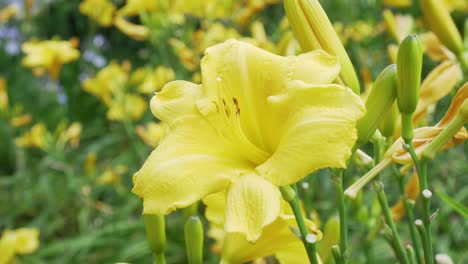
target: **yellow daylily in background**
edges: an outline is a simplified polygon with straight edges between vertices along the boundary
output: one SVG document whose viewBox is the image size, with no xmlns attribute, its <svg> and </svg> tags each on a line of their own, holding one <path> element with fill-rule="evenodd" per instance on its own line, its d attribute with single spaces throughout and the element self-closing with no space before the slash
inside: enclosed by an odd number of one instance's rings
<svg viewBox="0 0 468 264">
<path fill-rule="evenodd" d="M 116 8 L 114 4 L 113 4 L 111 0 L 84 0 L 80 3 L 79 8 L 80 12 L 85 15 L 90 17 L 91 19 L 95 21 L 100 25 L 106 27 L 111 26 L 113 21 L 114 12 Z M 154 1 L 149 1 L 152 2 Z"/>
<path fill-rule="evenodd" d="M 24 147 L 36 147 L 42 149 L 46 149 L 50 144 L 50 135 L 46 127 L 43 123 L 39 123 L 35 125 L 29 130 L 20 137 L 15 139 L 15 142 L 17 146 Z"/>
<path fill-rule="evenodd" d="M 45 41 L 31 41 L 23 43 L 21 47 L 26 56 L 21 63 L 27 67 L 45 69 L 52 80 L 58 79 L 60 71 L 62 65 L 79 59 L 80 53 L 70 41 L 52 40 L 47 40 Z"/>
<path fill-rule="evenodd" d="M 12 117 L 10 121 L 10 124 L 14 127 L 20 127 L 28 124 L 31 123 L 32 119 L 32 116 L 29 114 L 23 114 L 21 115 Z"/>
<path fill-rule="evenodd" d="M 424 51 L 432 60 L 437 61 L 451 60 L 451 61 L 455 60 L 456 56 L 447 48 L 443 45 L 436 35 L 432 32 L 427 32 L 420 35 L 421 42 L 423 46 L 424 50 Z"/>
<path fill-rule="evenodd" d="M 168 128 L 167 124 L 163 123 L 148 122 L 145 126 L 137 126 L 136 128 L 136 132 L 138 136 L 142 139 L 144 143 L 150 146 L 155 147 L 159 144 L 160 140 L 164 137 L 167 132 Z"/>
<path fill-rule="evenodd" d="M 150 29 L 144 25 L 140 25 L 132 23 L 126 20 L 125 17 L 121 16 L 117 16 L 114 20 L 114 25 L 121 31 L 125 34 L 136 40 L 140 41 L 145 40 L 149 37 L 150 33 Z"/>
<path fill-rule="evenodd" d="M 4 230 L 0 239 L 0 264 L 10 264 L 14 262 L 15 255 L 20 254 L 28 254 L 36 251 L 39 246 L 39 230 L 35 228 L 20 228 L 15 230 Z"/>
<path fill-rule="evenodd" d="M 138 87 L 138 91 L 145 94 L 149 94 L 160 91 L 165 84 L 170 81 L 174 80 L 175 76 L 174 69 L 162 66 L 158 66 L 153 70 L 150 69 L 146 70 L 145 75 L 141 81 L 141 83 Z"/>
<path fill-rule="evenodd" d="M 431 106 L 450 93 L 455 87 L 457 83 L 461 81 L 463 77 L 463 73 L 459 64 L 451 61 L 445 61 L 432 70 L 422 82 L 420 90 L 420 96 L 414 116 L 414 124 L 416 125 L 427 116 L 429 107 Z"/>
<path fill-rule="evenodd" d="M 406 185 L 405 190 L 405 194 L 409 201 L 415 201 L 418 197 L 420 192 L 419 183 L 419 178 L 416 172 L 414 172 Z M 396 221 L 400 221 L 402 219 L 406 212 L 403 202 L 400 198 L 399 200 L 391 209 L 392 218 Z"/>
<path fill-rule="evenodd" d="M 151 101 L 151 109 L 154 115 L 169 126 L 169 131 L 138 172 L 133 177 L 134 187 L 132 192 L 143 198 L 143 213 L 165 215 L 178 208 L 186 207 L 212 193 L 227 190 L 225 231 L 243 233 L 248 241 L 255 242 L 262 235 L 262 229 L 275 221 L 279 217 L 281 195 L 277 187 L 294 183 L 317 169 L 328 167 L 344 168 L 357 136 L 355 124 L 365 111 L 362 101 L 350 88 L 331 83 L 337 78 L 340 68 L 337 58 L 319 50 L 297 56 L 283 57 L 275 55 L 243 42 L 230 40 L 207 49 L 201 63 L 202 85 L 181 81 L 169 82 Z"/>
<path fill-rule="evenodd" d="M 287 263 L 293 264 L 310 263 L 307 254 L 300 238 L 296 237 L 291 230 L 291 228 L 297 228 L 297 223 L 289 205 L 285 201 L 281 200 L 281 206 L 280 213 L 272 223 L 266 226 L 263 233 L 255 243 L 251 243 L 241 233 L 232 233 L 224 231 L 224 226 L 226 222 L 225 212 L 226 200 L 226 192 L 220 192 L 206 196 L 203 201 L 207 207 L 205 213 L 206 217 L 210 224 L 208 235 L 216 241 L 213 249 L 217 252 L 221 254 L 221 263 L 243 263 L 261 258 L 275 255 L 282 264 Z M 322 234 L 311 220 L 305 219 L 309 234 L 316 234 L 317 240 L 321 240 Z"/>
<path fill-rule="evenodd" d="M 80 140 L 80 136 L 82 131 L 82 125 L 78 122 L 74 122 L 64 131 L 60 134 L 58 141 L 59 144 L 63 146 L 68 143 L 70 143 L 71 148 L 76 148 L 79 144 Z"/>
<path fill-rule="evenodd" d="M 2 24 L 6 24 L 11 18 L 16 16 L 19 13 L 18 6 L 14 4 L 10 4 L 2 9 L 0 9 L 0 21 Z"/>
<path fill-rule="evenodd" d="M 109 107 L 107 114 L 107 118 L 110 120 L 117 120 L 121 121 L 127 118 L 134 120 L 138 120 L 142 117 L 145 112 L 147 108 L 147 103 L 145 99 L 141 96 L 137 94 L 125 94 L 122 99 L 116 98 L 112 101 Z"/>
<path fill-rule="evenodd" d="M 3 112 L 7 110 L 9 105 L 9 99 L 8 95 L 6 79 L 0 77 L 0 112 Z"/>
<path fill-rule="evenodd" d="M 112 61 L 109 65 L 99 71 L 95 77 L 85 80 L 82 84 L 82 88 L 87 92 L 92 94 L 100 99 L 104 104 L 109 105 L 111 104 L 113 94 L 118 90 L 122 90 L 127 81 L 128 77 L 127 69 L 122 65 Z"/>
</svg>

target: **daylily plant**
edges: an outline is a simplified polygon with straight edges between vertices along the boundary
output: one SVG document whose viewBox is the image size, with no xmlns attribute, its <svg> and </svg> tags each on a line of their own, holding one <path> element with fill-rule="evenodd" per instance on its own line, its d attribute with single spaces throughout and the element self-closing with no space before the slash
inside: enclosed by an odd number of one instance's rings
<svg viewBox="0 0 468 264">
<path fill-rule="evenodd" d="M 338 59 L 321 50 L 317 50 L 297 56 L 283 57 L 272 54 L 243 42 L 229 40 L 208 49 L 201 63 L 202 85 L 181 81 L 169 82 L 151 101 L 151 109 L 154 115 L 169 126 L 169 131 L 133 178 L 134 184 L 133 192 L 143 198 L 143 213 L 165 215 L 178 208 L 186 207 L 210 194 L 225 190 L 227 194 L 225 232 L 242 233 L 248 241 L 255 242 L 262 236 L 262 229 L 277 220 L 281 210 L 281 195 L 277 187 L 295 183 L 317 169 L 328 167 L 344 168 L 357 136 L 355 124 L 365 111 L 362 101 L 350 88 L 334 83 L 340 71 Z"/>
</svg>

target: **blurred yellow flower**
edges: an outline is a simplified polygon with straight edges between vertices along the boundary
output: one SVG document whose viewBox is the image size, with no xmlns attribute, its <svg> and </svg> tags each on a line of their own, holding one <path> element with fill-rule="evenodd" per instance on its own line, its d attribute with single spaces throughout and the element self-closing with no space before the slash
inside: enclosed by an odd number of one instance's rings
<svg viewBox="0 0 468 264">
<path fill-rule="evenodd" d="M 9 103 L 9 99 L 8 95 L 6 79 L 0 77 L 0 112 L 3 112 L 7 110 L 8 108 Z"/>
<path fill-rule="evenodd" d="M 170 81 L 174 80 L 175 76 L 175 73 L 173 69 L 162 66 L 158 66 L 156 69 L 147 71 L 146 75 L 138 87 L 138 91 L 145 94 L 149 94 L 160 91 L 165 84 Z"/>
<path fill-rule="evenodd" d="M 0 10 L 0 23 L 2 24 L 6 24 L 10 19 L 18 14 L 18 10 L 19 11 L 17 6 L 13 4 L 11 4 L 1 9 Z"/>
<path fill-rule="evenodd" d="M 109 108 L 107 114 L 107 119 L 112 120 L 122 121 L 128 118 L 134 120 L 138 120 L 142 117 L 145 112 L 147 108 L 147 103 L 145 99 L 141 96 L 136 94 L 130 94 L 126 93 L 122 98 L 116 98 L 110 103 Z"/>
<path fill-rule="evenodd" d="M 68 143 L 72 146 L 70 147 L 75 148 L 79 145 L 81 132 L 82 132 L 82 125 L 78 122 L 73 122 L 67 129 L 61 133 L 58 140 L 60 144 L 64 145 Z"/>
<path fill-rule="evenodd" d="M 140 41 L 145 40 L 149 37 L 150 33 L 150 29 L 143 25 L 138 25 L 130 22 L 125 19 L 126 18 L 120 15 L 116 17 L 114 21 L 114 25 L 121 31 L 125 34 L 134 39 Z"/>
<path fill-rule="evenodd" d="M 9 230 L 7 229 L 2 232 L 2 236 L 0 238 L 0 264 L 9 264 L 14 262 L 15 255 L 20 254 L 28 254 L 36 251 L 39 246 L 39 230 L 35 228 L 21 228 L 14 230 Z"/>
<path fill-rule="evenodd" d="M 180 63 L 187 69 L 193 71 L 197 69 L 198 68 L 199 58 L 197 53 L 196 53 L 191 49 L 186 46 L 184 42 L 175 38 L 171 38 L 169 41 L 170 46 L 171 45 L 179 59 Z"/>
<path fill-rule="evenodd" d="M 451 60 L 455 60 L 455 54 L 454 54 L 447 48 L 442 44 L 436 35 L 432 32 L 428 32 L 420 35 L 420 37 L 424 50 L 424 51 L 432 60 L 437 61 Z"/>
<path fill-rule="evenodd" d="M 116 8 L 112 1 L 108 0 L 84 0 L 80 3 L 79 8 L 80 12 L 85 15 L 88 16 L 102 26 L 107 27 L 112 25 L 114 12 Z M 154 1 L 149 1 L 152 2 Z"/>
<path fill-rule="evenodd" d="M 423 81 L 420 90 L 420 96 L 414 116 L 414 123 L 416 125 L 425 118 L 430 107 L 444 97 L 449 94 L 462 79 L 463 75 L 462 70 L 459 64 L 451 61 L 445 61 L 432 70 Z"/>
<path fill-rule="evenodd" d="M 42 68 L 46 70 L 50 78 L 54 80 L 58 79 L 60 71 L 62 65 L 78 59 L 80 54 L 79 50 L 74 48 L 71 42 L 67 41 L 53 40 L 47 40 L 45 41 L 30 41 L 22 44 L 22 50 L 26 53 L 26 57 L 22 61 L 23 65 L 30 68 Z"/>
<path fill-rule="evenodd" d="M 127 71 L 123 65 L 122 66 L 115 62 L 111 62 L 109 65 L 99 71 L 95 77 L 87 80 L 82 83 L 82 88 L 87 92 L 92 94 L 100 99 L 104 104 L 109 105 L 111 104 L 113 94 L 118 90 L 122 90 L 125 86 L 128 78 L 128 74 Z"/>
<path fill-rule="evenodd" d="M 15 142 L 17 146 L 24 147 L 33 147 L 42 149 L 46 149 L 48 147 L 49 143 L 49 138 L 50 136 L 45 125 L 43 123 L 39 123 L 35 125 L 29 130 L 20 137 L 15 139 Z"/>
<path fill-rule="evenodd" d="M 266 226 L 263 233 L 255 243 L 249 242 L 242 234 L 226 232 L 224 230 L 224 226 L 226 222 L 226 218 L 224 213 L 226 209 L 226 192 L 221 192 L 209 195 L 202 200 L 206 206 L 205 214 L 210 226 L 208 233 L 209 237 L 213 238 L 216 242 L 213 248 L 214 251 L 221 254 L 221 263 L 243 263 L 270 256 L 275 256 L 282 263 L 299 264 L 304 263 L 310 263 L 307 254 L 300 238 L 295 235 L 291 230 L 297 228 L 297 224 L 294 216 L 288 204 L 282 200 L 280 213 L 272 223 Z M 309 235 L 315 235 L 317 240 L 322 239 L 322 234 L 311 220 L 305 219 Z"/>
<path fill-rule="evenodd" d="M 388 6 L 399 7 L 406 7 L 411 5 L 412 4 L 412 0 L 383 0 L 383 4 Z"/>
<path fill-rule="evenodd" d="M 11 125 L 14 127 L 20 127 L 29 124 L 32 120 L 32 116 L 29 114 L 25 114 L 18 116 L 14 116 L 10 121 Z"/>
<path fill-rule="evenodd" d="M 143 142 L 152 147 L 156 147 L 167 132 L 168 128 L 167 124 L 163 123 L 148 122 L 145 126 L 137 126 L 136 128 L 136 132 L 139 137 L 143 140 Z"/>
<path fill-rule="evenodd" d="M 418 197 L 420 192 L 419 183 L 419 178 L 416 172 L 414 172 L 406 185 L 405 190 L 406 197 L 411 201 L 416 201 Z M 400 221 L 402 219 L 406 212 L 404 205 L 402 200 L 400 199 L 391 209 L 392 218 L 396 221 Z"/>
<path fill-rule="evenodd" d="M 120 165 L 114 168 L 110 167 L 106 168 L 106 169 L 95 181 L 99 184 L 106 185 L 111 185 L 117 187 L 119 187 L 121 183 L 121 174 L 125 173 L 128 169 L 124 166 Z"/>
<path fill-rule="evenodd" d="M 160 1 L 159 1 L 137 0 L 127 0 L 125 5 L 116 12 L 120 16 L 135 16 L 141 14 L 139 13 L 148 12 L 153 12 L 157 10 L 159 5 L 160 6 L 165 5 Z"/>
<path fill-rule="evenodd" d="M 340 68 L 337 58 L 319 50 L 296 56 L 283 57 L 275 55 L 246 43 L 232 40 L 208 48 L 201 63 L 202 85 L 181 81 L 169 82 L 151 101 L 151 110 L 158 119 L 168 124 L 170 130 L 133 178 L 134 184 L 133 192 L 144 199 L 144 214 L 167 214 L 178 208 L 185 207 L 212 193 L 227 190 L 225 231 L 243 234 L 248 241 L 255 242 L 261 237 L 263 228 L 273 223 L 280 216 L 281 195 L 277 187 L 294 183 L 317 169 L 327 167 L 344 167 L 357 137 L 355 123 L 365 112 L 363 102 L 350 88 L 331 83 L 337 78 Z"/>
</svg>

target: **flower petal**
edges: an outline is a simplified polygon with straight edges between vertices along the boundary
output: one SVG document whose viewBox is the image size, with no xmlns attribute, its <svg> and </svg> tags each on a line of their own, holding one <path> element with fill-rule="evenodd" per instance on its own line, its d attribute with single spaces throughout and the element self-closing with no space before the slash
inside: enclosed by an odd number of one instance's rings
<svg viewBox="0 0 468 264">
<path fill-rule="evenodd" d="M 270 97 L 269 101 L 273 106 L 273 113 L 277 119 L 276 133 L 280 134 L 281 138 L 274 154 L 265 162 L 256 168 L 257 172 L 271 181 L 276 185 L 287 185 L 295 182 L 318 169 L 326 167 L 335 167 L 344 168 L 347 160 L 351 154 L 351 150 L 356 140 L 357 136 L 355 125 L 357 120 L 364 114 L 365 110 L 361 99 L 348 88 L 336 84 L 324 85 L 312 85 L 298 81 L 290 82 L 289 89 L 286 93 Z"/>
<path fill-rule="evenodd" d="M 217 101 L 225 113 L 225 118 L 235 126 L 238 122 L 247 139 L 263 150 L 272 153 L 273 146 L 278 139 L 273 132 L 276 125 L 275 116 L 271 114 L 271 108 L 267 102 L 267 98 L 278 93 L 285 89 L 289 81 L 298 79 L 313 84 L 330 83 L 337 78 L 340 68 L 337 58 L 319 50 L 304 54 L 299 56 L 283 57 L 275 55 L 246 43 L 233 40 L 229 40 L 221 44 L 208 48 L 202 61 L 203 90 L 205 95 L 212 100 Z"/>
<path fill-rule="evenodd" d="M 227 187 L 231 180 L 241 174 L 253 170 L 253 165 L 236 153 L 230 144 L 225 144 L 217 132 L 199 113 L 195 104 L 200 94 L 199 86 L 186 82 L 172 82 L 164 87 L 161 93 L 153 98 L 151 104 L 153 113 L 163 121 L 167 123 L 170 131 L 160 144 L 151 154 L 143 166 L 133 177 L 134 185 L 133 192 L 144 199 L 144 214 L 167 214 L 177 208 L 185 207 L 211 193 L 217 192 Z"/>
<path fill-rule="evenodd" d="M 249 242 L 255 242 L 261 235 L 264 227 L 272 223 L 279 215 L 281 206 L 280 199 L 281 195 L 277 187 L 258 175 L 252 173 L 248 175 L 243 176 L 237 181 L 233 185 L 228 192 L 226 206 L 226 215 L 225 232 L 240 233 L 244 235 Z"/>
</svg>

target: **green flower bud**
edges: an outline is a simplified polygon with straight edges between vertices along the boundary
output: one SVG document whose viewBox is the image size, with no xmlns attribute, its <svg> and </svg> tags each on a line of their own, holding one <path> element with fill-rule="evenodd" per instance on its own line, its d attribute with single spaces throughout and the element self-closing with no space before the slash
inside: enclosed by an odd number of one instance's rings
<svg viewBox="0 0 468 264">
<path fill-rule="evenodd" d="M 186 247 L 188 262 L 190 264 L 203 264 L 203 242 L 204 238 L 203 229 L 203 224 L 198 216 L 192 216 L 186 221 L 185 228 L 185 239 Z"/>
<path fill-rule="evenodd" d="M 458 133 L 458 132 L 464 125 L 464 124 L 468 122 L 468 99 L 465 99 L 458 110 L 456 115 L 446 128 L 443 129 L 441 133 L 437 135 L 434 139 L 422 152 L 422 156 L 427 159 L 433 159 L 437 152 L 442 149 L 443 146 L 450 140 L 451 140 L 454 135 Z"/>
<path fill-rule="evenodd" d="M 290 202 L 291 202 L 295 199 L 296 193 L 294 189 L 290 186 L 280 186 L 280 191 L 284 200 L 289 203 Z"/>
<path fill-rule="evenodd" d="M 360 88 L 357 76 L 353 66 L 345 49 L 326 14 L 318 0 L 285 0 L 284 5 L 287 16 L 294 34 L 304 52 L 306 52 L 317 49 L 322 49 L 331 54 L 337 56 L 341 66 L 341 70 L 339 76 L 342 83 L 352 89 L 356 94 L 360 94 Z"/>
<path fill-rule="evenodd" d="M 402 138 L 407 142 L 413 139 L 413 114 L 417 106 L 419 98 L 421 77 L 422 63 L 422 48 L 419 39 L 416 35 L 408 35 L 402 42 L 399 48 L 397 56 L 398 87 L 397 92 L 397 101 L 399 110 L 402 115 Z"/>
<path fill-rule="evenodd" d="M 166 245 L 165 222 L 164 216 L 160 215 L 148 214 L 144 214 L 143 216 L 149 245 L 152 252 L 156 257 L 163 255 L 165 250 Z"/>
<path fill-rule="evenodd" d="M 463 44 L 461 36 L 454 22 L 451 17 L 449 12 L 442 0 L 420 0 L 421 8 L 426 22 L 430 28 L 437 36 L 446 47 L 456 54 L 461 54 L 463 48 Z"/>
<path fill-rule="evenodd" d="M 396 129 L 398 121 L 399 112 L 398 110 L 397 103 L 393 103 L 392 105 L 385 115 L 383 119 L 380 123 L 378 127 L 383 136 L 387 138 L 392 138 Z"/>
<path fill-rule="evenodd" d="M 372 135 L 383 118 L 394 102 L 396 97 L 397 89 L 397 72 L 396 65 L 392 64 L 386 68 L 379 74 L 367 99 L 365 104 L 366 108 L 366 113 L 364 117 L 357 122 L 358 137 L 356 145 L 359 146 L 366 143 Z"/>
</svg>

